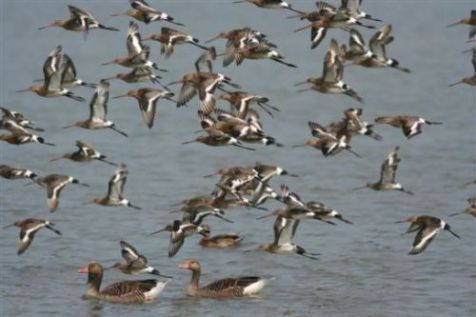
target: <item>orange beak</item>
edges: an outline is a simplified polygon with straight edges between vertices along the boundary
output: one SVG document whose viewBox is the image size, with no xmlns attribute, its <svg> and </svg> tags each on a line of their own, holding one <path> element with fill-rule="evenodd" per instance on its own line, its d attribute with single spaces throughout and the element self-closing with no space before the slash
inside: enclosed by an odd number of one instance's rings
<svg viewBox="0 0 476 317">
<path fill-rule="evenodd" d="M 80 273 L 89 273 L 88 267 L 87 265 L 79 269 L 78 270 L 77 272 Z"/>
<path fill-rule="evenodd" d="M 186 269 L 190 268 L 188 266 L 188 262 L 184 262 L 180 264 L 179 263 L 178 268 L 182 269 Z"/>
</svg>

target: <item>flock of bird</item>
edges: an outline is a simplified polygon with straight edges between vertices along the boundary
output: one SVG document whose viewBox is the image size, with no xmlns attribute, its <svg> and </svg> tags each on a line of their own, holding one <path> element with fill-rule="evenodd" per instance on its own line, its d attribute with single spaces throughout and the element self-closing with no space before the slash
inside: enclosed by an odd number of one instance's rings
<svg viewBox="0 0 476 317">
<path fill-rule="evenodd" d="M 88 129 L 110 129 L 124 136 L 129 136 L 107 117 L 110 82 L 117 78 L 128 83 L 148 82 L 159 84 L 161 88 L 144 88 L 134 89 L 112 98 L 130 97 L 137 100 L 141 114 L 148 129 L 153 127 L 157 104 L 162 98 L 183 107 L 197 94 L 199 101 L 198 116 L 203 134 L 183 144 L 198 142 L 210 146 L 233 146 L 253 151 L 258 144 L 282 147 L 276 138 L 266 133 L 260 118 L 260 110 L 272 116 L 279 111 L 267 97 L 244 91 L 228 76 L 213 72 L 213 63 L 217 57 L 223 57 L 223 67 L 232 64 L 241 65 L 245 59 L 267 59 L 292 68 L 298 67 L 286 61 L 266 35 L 248 27 L 222 32 L 206 42 L 221 39 L 226 40 L 224 54 L 217 54 L 215 48 L 201 45 L 197 38 L 184 32 L 163 26 L 161 32 L 142 39 L 137 22 L 129 22 L 126 41 L 127 55 L 102 64 L 116 64 L 132 69 L 127 73 L 122 73 L 94 84 L 79 79 L 75 65 L 60 45 L 52 49 L 43 66 L 43 84 L 32 86 L 18 92 L 33 92 L 42 97 L 66 97 L 82 103 L 85 99 L 71 91 L 79 85 L 95 89 L 90 102 L 89 118 L 67 126 Z M 204 236 L 198 243 L 205 247 L 226 248 L 238 246 L 244 237 L 236 234 L 210 235 L 210 227 L 203 223 L 206 217 L 213 216 L 227 222 L 234 222 L 225 217 L 225 209 L 240 207 L 268 210 L 263 206 L 269 198 L 281 202 L 283 206 L 257 218 L 275 217 L 272 242 L 259 245 L 254 249 L 277 254 L 294 254 L 315 260 L 319 254 L 310 252 L 293 242 L 300 221 L 316 220 L 334 226 L 338 221 L 351 225 L 350 221 L 339 212 L 323 203 L 315 200 L 305 201 L 287 185 L 282 184 L 279 192 L 273 189 L 271 181 L 275 176 L 299 177 L 279 166 L 257 162 L 253 165 L 225 167 L 206 177 L 220 177 L 211 193 L 183 200 L 177 208 L 184 216 L 153 233 L 170 232 L 168 256 L 173 258 L 177 254 L 187 238 L 195 234 Z M 357 27 L 376 28 L 361 21 L 382 22 L 361 10 L 361 0 L 343 0 L 339 7 L 321 1 L 316 3 L 317 12 L 303 12 L 280 0 L 242 0 L 260 8 L 289 10 L 297 14 L 290 17 L 310 21 L 308 25 L 297 30 L 311 29 L 311 49 L 318 47 L 326 35 L 334 28 L 349 32 L 348 47 L 332 38 L 324 59 L 322 76 L 309 78 L 298 85 L 307 84 L 311 86 L 300 91 L 313 91 L 329 94 L 344 94 L 361 103 L 364 99 L 342 80 L 345 66 L 352 64 L 368 68 L 388 68 L 411 73 L 395 59 L 387 56 L 387 46 L 394 41 L 391 25 L 384 25 L 370 38 L 368 47 Z M 422 126 L 442 124 L 418 116 L 406 115 L 377 117 L 371 125 L 363 120 L 363 108 L 350 108 L 344 111 L 342 120 L 325 125 L 310 120 L 308 124 L 313 139 L 294 147 L 309 146 L 320 151 L 327 157 L 346 151 L 361 157 L 349 144 L 353 137 L 366 136 L 376 141 L 383 140 L 374 128 L 381 124 L 401 129 L 408 140 L 422 133 Z M 90 262 L 78 271 L 88 274 L 88 290 L 84 296 L 113 302 L 132 303 L 150 302 L 157 298 L 171 278 L 148 264 L 148 259 L 127 241 L 120 241 L 123 260 L 111 266 L 126 274 L 151 274 L 164 277 L 160 280 L 150 279 L 118 282 L 100 289 L 104 268 L 99 262 Z M 232 297 L 252 295 L 260 291 L 271 279 L 254 276 L 246 276 L 222 279 L 203 287 L 199 286 L 201 267 L 197 260 L 190 260 L 180 263 L 179 268 L 192 271 L 192 278 L 187 290 L 187 295 L 205 297 Z M 118 167 L 109 180 L 107 193 L 104 197 L 91 199 L 87 204 L 141 208 L 125 198 L 124 191 L 128 173 L 126 164 L 112 162 L 88 143 L 78 139 L 76 143 L 77 150 L 57 157 L 51 160 L 67 159 L 77 162 L 99 161 Z M 196 71 L 165 85 L 157 72 L 166 72 L 150 59 L 151 48 L 144 41 L 155 41 L 161 43 L 161 53 L 167 58 L 172 56 L 177 45 L 191 43 L 203 52 L 195 63 Z M 0 176 L 9 179 L 29 179 L 47 190 L 47 207 L 52 212 L 58 209 L 60 193 L 67 184 L 88 185 L 70 175 L 52 174 L 41 177 L 29 169 L 0 165 Z M 0 128 L 8 130 L 9 134 L 0 134 L 0 140 L 17 146 L 33 142 L 53 146 L 37 133 L 44 131 L 21 113 L 2 107 L 3 115 Z M 417 232 L 409 255 L 422 253 L 440 231 L 447 231 L 459 238 L 445 221 L 433 216 L 422 215 L 409 217 L 401 222 L 410 222 L 407 233 Z M 103 25 L 90 12 L 70 5 L 70 19 L 59 20 L 40 28 L 59 27 L 69 31 L 88 33 L 95 29 L 116 31 L 120 29 Z M 398 146 L 391 150 L 383 162 L 379 180 L 362 186 L 376 191 L 393 190 L 414 194 L 396 181 L 396 173 L 400 159 Z M 113 16 L 126 16 L 147 24 L 158 21 L 184 26 L 169 15 L 156 9 L 143 0 L 130 0 L 131 9 Z M 20 228 L 18 255 L 25 253 L 39 229 L 46 228 L 61 236 L 52 221 L 29 218 L 17 221 L 6 227 L 15 226 Z M 472 10 L 470 17 L 450 25 L 467 24 L 471 26 L 470 38 L 476 36 L 476 11 Z M 475 74 L 453 84 L 476 85 L 476 48 L 472 48 L 472 58 Z M 476 217 L 476 196 L 468 200 L 470 206 L 463 212 Z M 177 99 L 170 89 L 174 84 L 182 84 Z M 221 109 L 217 104 L 223 100 L 229 104 L 229 110 Z"/>
</svg>

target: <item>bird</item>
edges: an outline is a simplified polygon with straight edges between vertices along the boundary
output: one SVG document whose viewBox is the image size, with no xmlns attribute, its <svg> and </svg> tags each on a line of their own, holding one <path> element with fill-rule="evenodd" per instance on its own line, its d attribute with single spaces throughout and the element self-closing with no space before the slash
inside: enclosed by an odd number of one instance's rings
<svg viewBox="0 0 476 317">
<path fill-rule="evenodd" d="M 451 214 L 448 216 L 454 216 L 464 214 L 468 214 L 474 217 L 476 217 L 476 195 L 475 197 L 471 197 L 467 200 L 469 205 L 464 211 Z M 1 172 L 1 168 L 0 166 L 0 170 Z"/>
<path fill-rule="evenodd" d="M 203 247 L 212 248 L 229 248 L 238 246 L 243 240 L 243 237 L 237 234 L 232 233 L 228 234 L 221 234 L 213 236 L 209 236 L 209 233 L 202 237 L 198 244 Z"/>
<path fill-rule="evenodd" d="M 304 248 L 292 242 L 298 226 L 301 220 L 296 219 L 292 219 L 288 218 L 278 215 L 274 223 L 273 227 L 274 235 L 274 239 L 273 243 L 262 244 L 256 247 L 253 251 L 265 251 L 270 253 L 279 254 L 296 254 L 308 258 L 312 260 L 318 260 L 317 255 L 320 255 L 317 253 L 311 253 L 307 252 Z"/>
<path fill-rule="evenodd" d="M 354 133 L 368 136 L 378 141 L 382 141 L 382 136 L 373 131 L 373 125 L 369 124 L 362 119 L 361 116 L 363 112 L 363 108 L 349 108 L 344 111 L 345 120 L 347 120 L 347 124 L 351 124 L 350 132 L 354 134 Z"/>
<path fill-rule="evenodd" d="M 173 278 L 170 276 L 163 275 L 156 269 L 148 265 L 148 261 L 146 257 L 138 252 L 133 246 L 125 241 L 121 240 L 120 242 L 121 250 L 121 254 L 125 261 L 116 263 L 111 267 L 117 269 L 123 273 L 126 274 L 136 275 L 146 273 L 159 276 L 166 278 Z"/>
<path fill-rule="evenodd" d="M 67 5 L 70 12 L 70 19 L 66 20 L 56 20 L 52 23 L 45 26 L 38 28 L 41 30 L 52 27 L 60 27 L 66 30 L 77 32 L 84 32 L 87 34 L 89 30 L 94 29 L 101 29 L 113 31 L 119 31 L 119 29 L 112 27 L 105 26 L 97 21 L 97 19 L 92 16 L 92 14 L 87 11 L 71 5 Z"/>
<path fill-rule="evenodd" d="M 144 39 L 144 41 L 151 40 L 156 41 L 161 43 L 161 54 L 168 58 L 173 54 L 175 45 L 184 44 L 188 43 L 193 45 L 199 48 L 204 50 L 208 50 L 208 48 L 199 44 L 199 40 L 196 38 L 184 32 L 171 28 L 165 27 L 161 27 L 161 33 L 152 34 L 148 37 Z"/>
<path fill-rule="evenodd" d="M 38 175 L 32 171 L 28 169 L 17 168 L 3 164 L 1 165 L 0 166 L 0 176 L 6 179 L 14 180 L 15 179 L 35 179 Z"/>
<path fill-rule="evenodd" d="M 76 122 L 73 124 L 64 128 L 77 127 L 88 129 L 103 129 L 108 128 L 126 137 L 128 136 L 125 132 L 121 131 L 116 127 L 115 123 L 111 121 L 106 119 L 109 96 L 109 90 L 110 84 L 106 79 L 102 79 L 96 89 L 94 93 L 90 102 L 90 114 L 89 119 L 82 121 Z"/>
<path fill-rule="evenodd" d="M 380 177 L 379 181 L 375 183 L 367 183 L 364 187 L 356 188 L 355 190 L 363 188 L 369 188 L 377 191 L 384 190 L 397 190 L 405 193 L 410 195 L 414 195 L 414 193 L 406 189 L 399 183 L 395 179 L 398 166 L 400 159 L 398 154 L 399 146 L 396 146 L 387 156 L 381 166 L 381 170 Z"/>
<path fill-rule="evenodd" d="M 448 25 L 447 27 L 452 27 L 457 25 L 466 24 L 470 27 L 468 36 L 470 39 L 474 37 L 476 34 L 476 10 L 471 10 L 470 15 L 470 17 L 468 17 L 461 19 L 458 21 Z"/>
<path fill-rule="evenodd" d="M 166 231 L 170 231 L 170 239 L 168 253 L 168 258 L 175 256 L 178 252 L 184 243 L 186 237 L 193 235 L 194 233 L 198 233 L 204 236 L 210 231 L 208 225 L 195 225 L 192 223 L 183 223 L 179 220 L 175 220 L 172 224 L 170 224 L 159 230 L 150 234 L 154 234 Z"/>
<path fill-rule="evenodd" d="M 192 277 L 187 289 L 187 296 L 198 297 L 227 298 L 249 296 L 257 293 L 269 283 L 272 279 L 267 279 L 256 276 L 246 276 L 226 278 L 215 281 L 203 287 L 198 286 L 201 273 L 201 266 L 198 260 L 188 260 L 178 265 L 178 268 L 192 271 Z"/>
<path fill-rule="evenodd" d="M 44 132 L 44 129 L 37 127 L 35 127 L 35 122 L 32 121 L 27 118 L 21 113 L 20 112 L 5 108 L 6 107 L 0 107 L 0 109 L 3 113 L 3 115 L 1 119 L 0 120 L 0 129 L 6 127 L 4 127 L 4 123 L 8 120 L 12 120 L 19 125 L 24 128 L 31 130 L 40 132 Z"/>
<path fill-rule="evenodd" d="M 86 299 L 95 299 L 102 300 L 114 303 L 149 303 L 155 301 L 160 294 L 171 279 L 157 280 L 153 279 L 143 280 L 130 280 L 117 282 L 100 289 L 104 270 L 102 265 L 98 262 L 90 262 L 78 270 L 78 273 L 88 273 L 88 289 L 83 297 Z"/>
<path fill-rule="evenodd" d="M 247 2 L 253 4 L 258 7 L 260 8 L 269 9 L 286 9 L 295 12 L 300 13 L 300 11 L 295 10 L 290 4 L 283 0 L 238 0 L 240 1 L 235 1 L 232 3 L 245 3 Z"/>
<path fill-rule="evenodd" d="M 17 254 L 20 255 L 24 253 L 28 248 L 32 242 L 37 231 L 38 231 L 42 228 L 46 228 L 52 231 L 58 235 L 61 235 L 61 232 L 54 227 L 54 223 L 50 222 L 51 221 L 40 219 L 28 218 L 21 220 L 17 221 L 12 224 L 5 226 L 4 228 L 15 226 L 20 228 L 19 239 L 19 244 Z"/>
<path fill-rule="evenodd" d="M 138 102 L 139 108 L 141 112 L 143 118 L 148 128 L 152 128 L 154 123 L 154 119 L 156 111 L 157 102 L 162 98 L 174 102 L 171 98 L 175 95 L 173 93 L 167 90 L 156 89 L 152 88 L 137 88 L 129 91 L 125 94 L 113 97 L 115 99 L 125 97 L 130 97 L 135 98 Z"/>
<path fill-rule="evenodd" d="M 311 84 L 311 88 L 302 89 L 297 92 L 301 92 L 313 90 L 321 93 L 344 94 L 361 103 L 364 103 L 363 99 L 348 85 L 343 82 L 343 66 L 340 55 L 340 50 L 336 40 L 332 39 L 324 60 L 323 67 L 323 72 L 321 77 L 317 78 L 312 77 L 307 79 L 306 81 L 295 84 L 295 86 L 306 84 Z"/>
<path fill-rule="evenodd" d="M 50 174 L 44 177 L 35 178 L 34 182 L 43 187 L 47 189 L 47 204 L 49 208 L 50 212 L 54 212 L 58 208 L 59 202 L 59 197 L 62 190 L 68 183 L 77 184 L 85 187 L 89 187 L 89 185 L 84 183 L 79 182 L 79 180 L 71 176 L 60 174 Z"/>
<path fill-rule="evenodd" d="M 392 126 L 396 128 L 401 128 L 405 136 L 409 139 L 413 138 L 413 137 L 422 133 L 422 127 L 424 124 L 431 125 L 441 125 L 443 122 L 430 121 L 423 118 L 422 117 L 406 115 L 401 115 L 399 116 L 386 116 L 378 117 L 374 120 L 376 124 L 387 124 Z"/>
<path fill-rule="evenodd" d="M 60 54 L 62 47 L 60 46 L 56 46 L 45 61 L 43 67 L 43 85 L 39 86 L 31 86 L 25 89 L 16 91 L 20 93 L 31 91 L 42 97 L 55 97 L 64 96 L 79 102 L 86 100 L 84 98 L 76 95 L 64 87 L 67 85 L 72 86 L 75 81 L 76 83 L 76 76 L 74 68 L 70 59 L 68 58 L 62 62 L 60 62 Z"/>
<path fill-rule="evenodd" d="M 2 124 L 3 128 L 9 130 L 10 134 L 0 134 L 0 140 L 4 141 L 10 144 L 16 145 L 20 145 L 30 143 L 37 143 L 52 146 L 56 145 L 52 143 L 46 142 L 44 138 L 30 132 L 20 125 L 15 121 L 10 119 L 3 119 Z"/>
<path fill-rule="evenodd" d="M 119 79 L 127 83 L 137 83 L 141 82 L 150 81 L 159 85 L 166 89 L 168 88 L 159 81 L 162 77 L 154 73 L 150 67 L 146 66 L 139 66 L 141 67 L 136 67 L 132 69 L 129 73 L 119 73 L 112 77 L 106 78 L 105 80 Z"/>
<path fill-rule="evenodd" d="M 313 136 L 318 139 L 309 140 L 302 144 L 293 146 L 296 147 L 309 146 L 316 149 L 320 149 L 322 153 L 325 157 L 335 155 L 340 152 L 344 149 L 348 151 L 354 155 L 360 158 L 360 155 L 353 151 L 349 143 L 350 138 L 348 133 L 346 132 L 341 135 L 328 130 L 327 128 L 313 121 L 309 121 L 308 124 L 309 127 Z"/>
<path fill-rule="evenodd" d="M 184 211 L 185 213 L 182 219 L 182 223 L 191 223 L 197 226 L 201 224 L 206 217 L 212 215 L 229 223 L 233 223 L 234 222 L 224 217 L 225 212 L 221 209 L 213 207 L 208 204 L 197 204 L 192 206 L 188 206 L 181 209 L 181 211 Z"/>
<path fill-rule="evenodd" d="M 58 157 L 52 159 L 49 161 L 54 161 L 62 159 L 68 159 L 72 161 L 81 162 L 89 162 L 93 160 L 98 160 L 102 162 L 106 163 L 110 165 L 116 166 L 117 164 L 107 160 L 105 155 L 102 154 L 95 150 L 92 146 L 81 140 L 76 140 L 76 146 L 78 150 L 74 152 L 64 154 Z"/>
<path fill-rule="evenodd" d="M 416 216 L 409 217 L 402 221 L 398 221 L 395 223 L 402 223 L 407 222 L 412 223 L 408 229 L 405 233 L 410 233 L 417 232 L 417 233 L 413 242 L 412 248 L 408 254 L 413 255 L 422 253 L 441 230 L 449 232 L 457 238 L 461 240 L 460 236 L 453 232 L 450 227 L 446 222 L 439 218 L 433 216 L 422 215 Z"/>
<path fill-rule="evenodd" d="M 452 87 L 459 84 L 464 84 L 462 83 L 472 86 L 476 86 L 476 47 L 473 47 L 472 52 L 472 63 L 474 71 L 473 76 L 464 78 L 459 81 L 452 84 L 448 87 Z M 474 10 L 476 16 L 476 9 L 475 11 Z"/>
<path fill-rule="evenodd" d="M 132 208 L 137 210 L 141 210 L 140 207 L 133 204 L 123 196 L 124 187 L 127 180 L 128 172 L 127 166 L 122 162 L 118 167 L 113 175 L 110 179 L 108 185 L 108 191 L 106 196 L 102 198 L 96 198 L 83 204 L 90 204 L 92 203 L 103 206 L 123 206 Z"/>
<path fill-rule="evenodd" d="M 156 21 L 166 21 L 176 25 L 183 26 L 185 25 L 179 22 L 176 22 L 174 18 L 168 14 L 160 11 L 150 6 L 146 1 L 142 0 L 129 0 L 130 4 L 132 8 L 122 13 L 118 14 L 113 14 L 113 16 L 128 16 L 133 18 L 146 24 Z"/>
</svg>

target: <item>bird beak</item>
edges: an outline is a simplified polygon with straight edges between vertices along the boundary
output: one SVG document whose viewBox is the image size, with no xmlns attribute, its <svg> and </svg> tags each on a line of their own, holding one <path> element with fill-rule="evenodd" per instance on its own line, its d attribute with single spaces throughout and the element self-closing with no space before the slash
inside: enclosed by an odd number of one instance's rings
<svg viewBox="0 0 476 317">
<path fill-rule="evenodd" d="M 305 81 L 302 81 L 304 82 L 300 82 L 294 85 L 295 87 L 298 86 L 303 85 L 309 82 Z"/>
<path fill-rule="evenodd" d="M 20 93 L 27 92 L 31 90 L 30 88 L 25 88 L 27 89 L 18 90 L 15 92 Z"/>
<path fill-rule="evenodd" d="M 294 32 L 298 32 L 304 30 L 308 28 L 311 28 L 312 26 L 312 24 L 310 24 L 306 26 L 298 29 L 294 30 Z"/>
<path fill-rule="evenodd" d="M 116 99 L 130 96 L 127 94 L 123 94 L 125 95 L 120 95 L 112 97 L 112 99 Z"/>
<path fill-rule="evenodd" d="M 165 227 L 157 231 L 150 233 L 150 235 L 156 234 L 159 233 L 166 231 L 166 228 Z"/>
<path fill-rule="evenodd" d="M 188 144 L 193 143 L 198 141 L 195 140 L 192 140 L 188 141 L 182 142 L 182 144 Z"/>
<path fill-rule="evenodd" d="M 395 224 L 400 223 L 404 223 L 408 221 L 405 220 L 400 220 L 402 221 L 398 221 L 394 222 Z"/>
<path fill-rule="evenodd" d="M 88 267 L 87 265 L 77 270 L 78 273 L 89 273 Z"/>
<path fill-rule="evenodd" d="M 99 65 L 105 66 L 103 65 L 110 65 L 116 63 L 113 61 L 108 61 L 110 62 L 106 62 Z"/>
<path fill-rule="evenodd" d="M 4 226 L 3 229 L 10 228 L 8 227 L 12 227 L 15 225 L 13 224 L 9 224 L 11 225 Z"/>
<path fill-rule="evenodd" d="M 204 42 L 205 43 L 209 43 L 220 38 L 220 36 L 218 35 Z"/>
<path fill-rule="evenodd" d="M 216 214 L 215 215 L 215 216 L 229 223 L 234 223 L 233 221 L 226 218 L 220 215 Z"/>
<path fill-rule="evenodd" d="M 274 215 L 277 213 L 274 211 L 273 212 L 266 214 L 262 216 L 255 218 L 258 220 L 273 216 Z"/>
<path fill-rule="evenodd" d="M 458 84 L 462 84 L 464 82 L 461 80 L 459 81 L 449 85 L 448 87 L 452 87 L 458 85 Z"/>
<path fill-rule="evenodd" d="M 47 28 L 56 26 L 56 25 L 55 23 L 51 23 L 51 24 L 44 26 L 38 28 L 38 30 L 42 30 Z"/>
<path fill-rule="evenodd" d="M 461 237 L 457 234 L 451 230 L 449 229 L 446 230 L 448 231 L 454 236 L 459 239 L 461 239 Z"/>
<path fill-rule="evenodd" d="M 186 262 L 180 264 L 179 263 L 178 268 L 183 269 L 188 269 L 188 266 Z"/>
</svg>

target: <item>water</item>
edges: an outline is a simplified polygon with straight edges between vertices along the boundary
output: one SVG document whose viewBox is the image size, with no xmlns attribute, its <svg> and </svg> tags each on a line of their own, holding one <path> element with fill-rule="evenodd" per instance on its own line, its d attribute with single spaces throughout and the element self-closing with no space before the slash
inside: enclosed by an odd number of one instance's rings
<svg viewBox="0 0 476 317">
<path fill-rule="evenodd" d="M 0 149 L 3 163 L 32 169 L 41 175 L 57 172 L 72 175 L 91 185 L 90 189 L 69 185 L 63 190 L 58 211 L 52 215 L 47 211 L 44 191 L 35 185 L 24 187 L 24 181 L 0 181 L 2 226 L 27 217 L 50 218 L 64 234 L 61 238 L 46 230 L 39 233 L 30 249 L 20 257 L 16 256 L 17 230 L 0 230 L 2 316 L 240 316 L 466 316 L 476 315 L 475 222 L 468 216 L 446 218 L 449 214 L 466 208 L 466 198 L 475 194 L 475 186 L 461 186 L 475 177 L 475 89 L 467 86 L 447 88 L 448 84 L 473 73 L 469 55 L 460 54 L 466 48 L 467 27 L 444 28 L 450 23 L 468 15 L 474 7 L 472 1 L 364 1 L 364 10 L 392 24 L 395 41 L 388 48 L 388 54 L 397 58 L 402 66 L 412 68 L 411 75 L 392 70 L 369 70 L 353 66 L 346 68 L 344 79 L 365 99 L 364 118 L 368 121 L 379 115 L 416 114 L 431 120 L 444 122 L 443 126 L 424 127 L 424 133 L 408 142 L 397 128 L 378 127 L 376 131 L 384 136 L 382 143 L 364 137 L 352 139 L 352 146 L 364 159 L 358 159 L 347 153 L 326 159 L 310 148 L 294 149 L 290 147 L 309 138 L 308 119 L 324 123 L 341 118 L 343 109 L 360 106 L 347 96 L 331 96 L 314 93 L 296 94 L 293 84 L 321 73 L 323 57 L 331 37 L 347 43 L 347 33 L 337 30 L 330 30 L 321 46 L 311 52 L 308 31 L 296 33 L 291 32 L 303 25 L 301 21 L 286 19 L 288 12 L 261 10 L 246 4 L 236 5 L 221 1 L 149 1 L 186 24 L 185 29 L 203 41 L 222 31 L 248 25 L 265 33 L 289 62 L 298 64 L 297 70 L 269 61 L 245 61 L 240 67 L 215 65 L 216 70 L 227 74 L 244 89 L 267 96 L 282 110 L 272 118 L 262 114 L 265 130 L 287 146 L 282 148 L 260 146 L 253 152 L 232 148 L 211 148 L 200 144 L 184 145 L 179 144 L 196 136 L 192 133 L 200 127 L 196 117 L 196 98 L 186 108 L 178 109 L 169 101 L 160 102 L 154 128 L 147 130 L 133 99 L 110 100 L 109 117 L 131 136 L 127 139 L 111 131 L 91 131 L 61 128 L 88 116 L 88 103 L 77 103 L 66 98 L 43 99 L 32 94 L 18 94 L 14 91 L 29 86 L 32 80 L 41 77 L 43 60 L 56 45 L 61 44 L 74 61 L 80 78 L 93 82 L 128 69 L 98 65 L 125 54 L 125 34 L 129 19 L 109 17 L 128 8 L 128 1 L 75 1 L 74 5 L 90 10 L 104 24 L 120 28 L 122 32 L 92 31 L 86 41 L 81 35 L 57 29 L 38 31 L 37 27 L 68 15 L 65 1 L 2 1 L 1 104 L 23 112 L 47 130 L 42 136 L 58 146 L 27 145 L 18 147 L 2 143 Z M 331 226 L 315 222 L 302 222 L 295 241 L 310 251 L 322 253 L 318 262 L 295 256 L 281 256 L 245 251 L 260 243 L 272 241 L 272 220 L 255 221 L 261 211 L 240 209 L 226 211 L 235 224 L 207 218 L 214 233 L 239 232 L 245 236 L 243 246 L 235 250 L 209 250 L 199 248 L 196 237 L 188 240 L 175 258 L 167 259 L 168 234 L 153 236 L 147 235 L 180 216 L 170 212 L 174 203 L 194 195 L 212 192 L 215 180 L 200 177 L 224 166 L 251 164 L 256 161 L 275 163 L 302 176 L 298 179 L 281 177 L 273 180 L 273 188 L 285 182 L 305 200 L 320 200 L 340 211 L 355 224 Z M 79 267 L 94 259 L 110 265 L 120 258 L 118 241 L 126 239 L 140 250 L 165 274 L 175 276 L 157 303 L 150 305 L 115 305 L 82 300 L 81 295 L 85 290 L 85 276 L 75 273 Z M 203 300 L 187 298 L 184 291 L 191 275 L 175 267 L 188 258 L 199 258 L 203 267 L 203 283 L 222 277 L 251 274 L 277 277 L 258 298 L 231 300 Z M 108 180 L 114 169 L 104 163 L 78 164 L 67 161 L 48 162 L 52 158 L 72 150 L 76 139 L 88 141 L 112 160 L 127 162 L 130 172 L 124 195 L 144 210 L 82 206 L 83 202 L 106 193 Z M 413 237 L 400 235 L 407 227 L 393 222 L 414 214 L 429 214 L 447 219 L 462 240 L 445 233 L 439 235 L 425 253 L 419 256 L 407 256 Z M 352 188 L 377 180 L 381 163 L 388 151 L 399 144 L 402 160 L 397 177 L 415 196 L 395 192 L 381 193 L 365 191 L 351 192 Z M 179 46 L 168 61 L 159 56 L 159 44 L 151 43 L 153 60 L 170 71 L 164 75 L 164 82 L 172 81 L 193 70 L 193 62 L 201 52 L 193 46 Z M 114 80 L 111 86 L 111 96 L 121 94 L 132 88 L 152 84 L 128 85 Z M 139 26 L 143 37 L 158 31 L 166 22 Z M 107 271 L 104 284 L 126 278 L 118 272 Z M 313 2 L 294 1 L 296 9 L 313 10 Z M 90 100 L 92 89 L 79 88 L 74 92 Z M 215 42 L 219 52 L 223 50 L 224 42 Z M 361 30 L 367 40 L 373 31 Z M 266 206 L 271 209 L 280 205 L 272 201 Z"/>
</svg>

